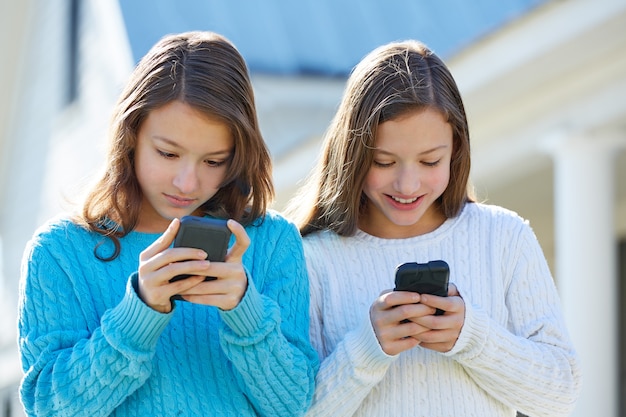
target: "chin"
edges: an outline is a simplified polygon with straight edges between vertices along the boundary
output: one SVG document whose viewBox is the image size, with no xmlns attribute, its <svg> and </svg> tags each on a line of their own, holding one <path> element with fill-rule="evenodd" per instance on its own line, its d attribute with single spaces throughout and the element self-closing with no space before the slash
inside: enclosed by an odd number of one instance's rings
<svg viewBox="0 0 626 417">
<path fill-rule="evenodd" d="M 193 213 L 193 211 L 187 210 L 183 210 L 179 209 L 177 210 L 164 210 L 158 213 L 163 217 L 163 218 L 169 221 L 173 220 L 175 218 L 180 218 L 184 216 L 189 215 Z"/>
<path fill-rule="evenodd" d="M 423 215 L 416 216 L 415 214 L 410 216 L 396 216 L 388 217 L 389 221 L 397 226 L 402 227 L 408 227 L 413 226 L 422 220 Z"/>
</svg>

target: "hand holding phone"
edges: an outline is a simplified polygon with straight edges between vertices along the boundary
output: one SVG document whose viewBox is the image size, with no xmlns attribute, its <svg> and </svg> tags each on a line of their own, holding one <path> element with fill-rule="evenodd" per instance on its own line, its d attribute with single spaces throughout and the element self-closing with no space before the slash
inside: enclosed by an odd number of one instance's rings
<svg viewBox="0 0 626 417">
<path fill-rule="evenodd" d="M 448 296 L 449 266 L 444 260 L 436 260 L 425 263 L 420 263 L 412 262 L 401 264 L 396 268 L 395 277 L 395 291 L 410 291 L 422 294 L 430 294 L 443 297 Z M 437 309 L 435 315 L 443 315 L 443 310 Z"/>
<path fill-rule="evenodd" d="M 209 218 L 194 216 L 185 216 L 180 219 L 180 227 L 174 241 L 174 247 L 187 247 L 200 249 L 206 252 L 208 261 L 224 262 L 227 253 L 231 232 L 227 225 L 227 220 Z M 173 282 L 187 278 L 191 275 L 182 275 L 174 276 L 169 282 Z M 205 281 L 213 280 L 217 277 L 206 277 Z"/>
</svg>

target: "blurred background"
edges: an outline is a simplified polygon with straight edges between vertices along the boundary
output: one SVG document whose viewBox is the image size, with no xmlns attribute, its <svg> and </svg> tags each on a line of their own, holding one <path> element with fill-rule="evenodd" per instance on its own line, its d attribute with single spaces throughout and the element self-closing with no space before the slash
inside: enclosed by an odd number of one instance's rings
<svg viewBox="0 0 626 417">
<path fill-rule="evenodd" d="M 626 416 L 626 311 L 621 305 L 626 296 L 626 159 L 626 0 L 296 0 L 119 0 L 1 0 L 0 11 L 0 291 L 0 416 L 23 416 L 16 391 L 22 374 L 16 346 L 16 312 L 20 263 L 24 245 L 40 223 L 71 208 L 85 184 L 100 172 L 111 109 L 133 66 L 159 38 L 168 33 L 195 30 L 215 30 L 232 40 L 250 65 L 261 127 L 273 157 L 277 200 L 273 208 L 282 209 L 317 158 L 323 134 L 338 105 L 349 71 L 367 52 L 384 43 L 409 38 L 422 40 L 447 62 L 459 85 L 469 118 L 473 161 L 471 179 L 480 200 L 510 208 L 529 220 L 545 252 L 559 290 L 571 335 L 583 361 L 584 385 L 574 416 Z"/>
</svg>

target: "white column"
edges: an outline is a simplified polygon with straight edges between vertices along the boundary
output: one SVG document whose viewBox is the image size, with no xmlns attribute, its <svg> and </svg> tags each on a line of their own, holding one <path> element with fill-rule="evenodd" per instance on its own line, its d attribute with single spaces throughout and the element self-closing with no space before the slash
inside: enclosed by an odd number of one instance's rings
<svg viewBox="0 0 626 417">
<path fill-rule="evenodd" d="M 562 299 L 565 317 L 575 346 L 582 360 L 583 380 L 583 389 L 573 416 L 578 417 L 598 416 L 609 417 L 618 417 L 618 383 L 619 379 L 618 344 L 618 311 L 617 250 L 614 221 L 614 157 L 620 143 L 626 138 L 606 134 L 585 136 L 561 136 L 558 140 L 552 141 L 551 148 L 555 164 L 555 223 L 556 279 Z"/>
</svg>

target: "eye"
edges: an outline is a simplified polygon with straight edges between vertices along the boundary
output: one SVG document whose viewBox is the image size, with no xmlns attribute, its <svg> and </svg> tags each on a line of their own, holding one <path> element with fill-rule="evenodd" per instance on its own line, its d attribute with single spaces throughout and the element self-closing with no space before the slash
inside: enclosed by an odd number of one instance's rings
<svg viewBox="0 0 626 417">
<path fill-rule="evenodd" d="M 205 160 L 205 163 L 210 167 L 220 167 L 224 165 L 228 162 L 228 159 L 224 159 L 226 160 Z"/>
<path fill-rule="evenodd" d="M 426 161 L 422 161 L 421 163 L 426 166 L 429 167 L 433 167 L 437 166 L 440 162 L 442 160 L 435 160 L 437 161 L 430 162 Z"/>
<path fill-rule="evenodd" d="M 373 163 L 375 166 L 383 168 L 390 167 L 395 164 L 393 163 L 395 162 L 386 162 L 378 161 L 374 160 Z"/>
<path fill-rule="evenodd" d="M 156 150 L 159 155 L 164 158 L 169 159 L 175 158 L 177 156 L 176 154 L 161 150 L 158 149 Z"/>
</svg>

